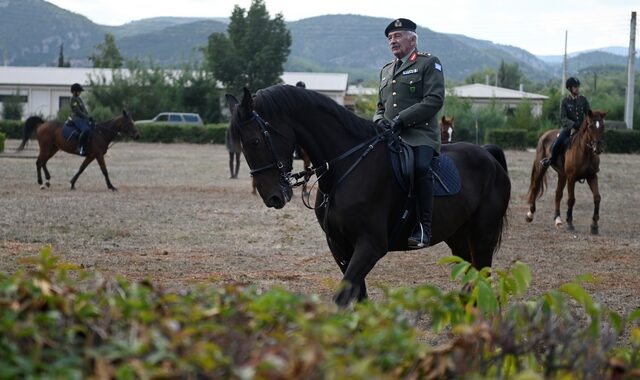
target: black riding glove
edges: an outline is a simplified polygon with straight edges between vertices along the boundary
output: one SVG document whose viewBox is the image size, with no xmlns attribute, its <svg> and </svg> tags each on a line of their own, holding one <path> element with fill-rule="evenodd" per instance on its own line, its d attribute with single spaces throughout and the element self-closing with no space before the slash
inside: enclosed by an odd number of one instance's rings
<svg viewBox="0 0 640 380">
<path fill-rule="evenodd" d="M 403 126 L 403 121 L 398 117 L 400 116 L 395 116 L 397 117 L 394 117 L 391 123 L 391 128 L 392 128 L 394 132 L 396 132 L 401 130 Z"/>
</svg>

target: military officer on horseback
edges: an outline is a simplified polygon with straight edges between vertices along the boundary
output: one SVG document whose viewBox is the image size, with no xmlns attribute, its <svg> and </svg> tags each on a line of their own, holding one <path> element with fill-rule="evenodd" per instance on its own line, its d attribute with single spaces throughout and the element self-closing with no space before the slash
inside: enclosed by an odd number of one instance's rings
<svg viewBox="0 0 640 380">
<path fill-rule="evenodd" d="M 70 101 L 70 105 L 72 113 L 72 119 L 73 123 L 80 131 L 78 142 L 77 153 L 82 156 L 85 156 L 87 152 L 87 143 L 90 137 L 92 120 L 89 115 L 88 111 L 80 95 L 84 88 L 78 83 L 74 83 L 71 87 L 71 92 L 73 96 Z"/>
<path fill-rule="evenodd" d="M 417 45 L 416 23 L 402 17 L 390 23 L 386 28 L 384 33 L 392 53 L 396 58 L 383 67 L 380 74 L 379 97 L 377 111 L 372 120 L 381 125 L 399 130 L 401 138 L 413 148 L 415 159 L 415 189 L 417 196 L 419 222 L 408 242 L 409 247 L 418 248 L 430 245 L 433 202 L 433 177 L 431 169 L 432 160 L 440 153 L 441 138 L 436 116 L 443 104 L 445 95 L 445 86 L 442 66 L 438 58 L 428 53 L 418 52 Z"/>
<path fill-rule="evenodd" d="M 565 85 L 570 94 L 562 100 L 560 120 L 561 122 L 561 131 L 552 146 L 552 153 L 550 158 L 543 158 L 540 162 L 543 167 L 549 167 L 559 157 L 563 157 L 569 137 L 579 130 L 585 116 L 590 111 L 590 106 L 586 98 L 579 94 L 580 88 L 580 81 L 573 77 L 569 77 Z"/>
</svg>

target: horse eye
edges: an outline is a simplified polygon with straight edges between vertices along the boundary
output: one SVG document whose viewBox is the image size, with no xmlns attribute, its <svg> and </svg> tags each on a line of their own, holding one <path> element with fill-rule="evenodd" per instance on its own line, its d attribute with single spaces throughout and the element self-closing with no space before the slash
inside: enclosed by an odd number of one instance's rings
<svg viewBox="0 0 640 380">
<path fill-rule="evenodd" d="M 251 140 L 251 145 L 257 146 L 258 144 L 259 146 L 260 140 L 259 138 L 254 138 L 256 139 Z"/>
</svg>

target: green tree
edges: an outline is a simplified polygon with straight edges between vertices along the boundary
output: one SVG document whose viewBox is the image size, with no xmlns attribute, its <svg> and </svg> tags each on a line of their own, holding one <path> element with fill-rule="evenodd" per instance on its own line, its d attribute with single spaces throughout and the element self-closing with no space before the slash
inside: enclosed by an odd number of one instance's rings
<svg viewBox="0 0 640 380">
<path fill-rule="evenodd" d="M 65 61 L 64 54 L 64 44 L 61 44 L 60 46 L 58 60 L 57 67 L 70 67 L 70 65 L 69 61 Z"/>
<path fill-rule="evenodd" d="M 519 69 L 518 64 L 515 62 L 512 64 L 505 63 L 502 59 L 498 72 L 498 86 L 505 88 L 518 89 L 522 79 L 522 74 Z"/>
<path fill-rule="evenodd" d="M 497 74 L 495 70 L 490 68 L 485 67 L 481 70 L 471 74 L 465 79 L 464 83 L 469 84 L 476 84 L 474 83 L 486 84 L 487 76 L 489 79 L 489 85 L 495 85 L 495 79 Z"/>
<path fill-rule="evenodd" d="M 97 68 L 121 68 L 123 65 L 123 59 L 116 45 L 114 36 L 109 33 L 105 34 L 104 42 L 96 46 L 97 52 L 89 56 L 88 59 L 93 62 L 93 66 Z"/>
<path fill-rule="evenodd" d="M 22 97 L 19 92 L 6 97 L 5 97 L 2 103 L 2 118 L 5 120 L 21 120 L 24 111 Z"/>
<path fill-rule="evenodd" d="M 253 91 L 279 83 L 283 70 L 283 66 L 290 52 L 291 40 L 290 32 L 286 27 L 282 14 L 278 14 L 271 20 L 263 0 L 253 0 L 248 11 L 236 5 L 232 13 L 226 35 L 222 33 L 214 33 L 209 36 L 208 43 L 203 49 L 205 60 L 205 69 L 209 71 L 231 91 L 238 92 L 244 85 Z"/>
<path fill-rule="evenodd" d="M 532 106 L 528 99 L 519 103 L 515 110 L 514 115 L 510 118 L 509 123 L 509 127 L 514 128 L 528 130 L 533 130 L 537 129 L 538 125 L 536 120 L 532 114 Z"/>
</svg>

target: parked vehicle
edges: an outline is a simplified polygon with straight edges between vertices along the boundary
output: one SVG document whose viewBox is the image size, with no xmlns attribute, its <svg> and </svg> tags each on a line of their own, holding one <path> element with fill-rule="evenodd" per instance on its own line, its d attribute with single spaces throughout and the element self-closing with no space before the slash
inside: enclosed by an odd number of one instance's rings
<svg viewBox="0 0 640 380">
<path fill-rule="evenodd" d="M 136 121 L 136 124 L 148 124 L 152 123 L 172 125 L 198 125 L 200 126 L 204 124 L 199 114 L 192 113 L 164 112 L 160 113 L 153 118 L 149 120 L 140 120 Z"/>
</svg>

